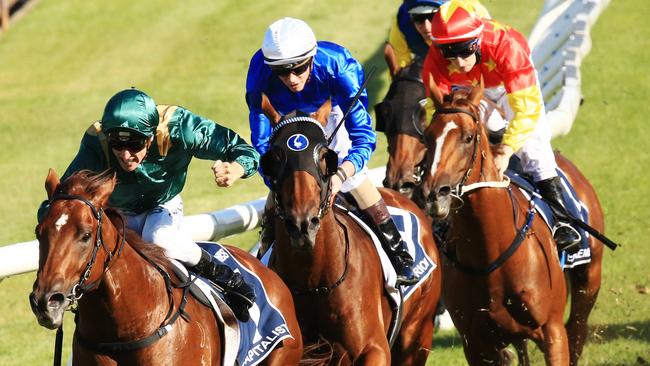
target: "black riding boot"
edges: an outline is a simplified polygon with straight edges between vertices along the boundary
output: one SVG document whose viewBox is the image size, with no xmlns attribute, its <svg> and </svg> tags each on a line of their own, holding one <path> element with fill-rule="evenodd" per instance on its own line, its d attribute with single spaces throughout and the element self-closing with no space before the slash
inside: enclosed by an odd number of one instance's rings
<svg viewBox="0 0 650 366">
<path fill-rule="evenodd" d="M 408 252 L 407 245 L 403 240 L 395 224 L 386 207 L 383 198 L 380 201 L 366 209 L 362 210 L 365 215 L 372 221 L 380 233 L 379 237 L 382 247 L 388 256 L 397 273 L 397 285 L 411 285 L 417 283 L 419 280 L 412 270 L 413 263 L 413 259 Z"/>
<path fill-rule="evenodd" d="M 570 225 L 564 213 L 551 205 L 550 205 L 556 220 L 556 223 L 553 229 L 553 236 L 559 250 L 563 250 L 571 254 L 576 253 L 579 249 L 579 245 L 581 237 L 578 231 Z M 563 198 L 560 178 L 558 176 L 537 182 L 537 184 L 540 189 L 542 197 L 561 206 L 563 211 L 567 211 L 565 203 Z"/>
<path fill-rule="evenodd" d="M 223 289 L 224 297 L 226 302 L 231 308 L 236 317 L 243 322 L 248 321 L 249 317 L 248 309 L 251 307 L 255 299 L 255 293 L 253 288 L 244 281 L 240 273 L 234 272 L 231 268 L 226 265 L 213 262 L 211 255 L 205 251 L 202 250 L 201 260 L 196 265 L 190 268 L 193 271 L 211 281 Z"/>
</svg>

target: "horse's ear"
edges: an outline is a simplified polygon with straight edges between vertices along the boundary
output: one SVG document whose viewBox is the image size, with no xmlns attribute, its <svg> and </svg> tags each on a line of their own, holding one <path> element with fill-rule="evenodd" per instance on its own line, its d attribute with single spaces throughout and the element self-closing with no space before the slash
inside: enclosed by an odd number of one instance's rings
<svg viewBox="0 0 650 366">
<path fill-rule="evenodd" d="M 327 123 L 328 118 L 331 112 L 331 98 L 328 98 L 318 109 L 318 110 L 310 114 L 310 116 L 320 122 L 323 127 L 325 127 Z"/>
<path fill-rule="evenodd" d="M 443 102 L 443 95 L 441 91 L 438 87 L 433 77 L 433 75 L 429 74 L 428 85 L 429 90 L 431 98 L 432 98 L 435 108 L 438 109 L 442 106 Z"/>
<path fill-rule="evenodd" d="M 104 181 L 97 189 L 94 200 L 96 204 L 100 207 L 106 207 L 108 204 L 108 200 L 114 189 L 117 181 L 115 172 L 109 170 L 102 173 L 102 177 Z"/>
<path fill-rule="evenodd" d="M 45 187 L 48 197 L 48 199 L 52 197 L 55 193 L 56 189 L 60 182 L 60 180 L 57 174 L 54 169 L 50 168 L 47 175 L 45 183 Z"/>
<path fill-rule="evenodd" d="M 261 108 L 263 112 L 269 120 L 272 126 L 273 127 L 279 123 L 281 116 L 273 106 L 268 98 L 265 94 L 262 94 Z"/>
<path fill-rule="evenodd" d="M 482 75 L 479 84 L 472 89 L 468 97 L 468 99 L 474 106 L 478 107 L 480 104 L 481 99 L 483 98 L 484 84 L 483 76 Z"/>
</svg>

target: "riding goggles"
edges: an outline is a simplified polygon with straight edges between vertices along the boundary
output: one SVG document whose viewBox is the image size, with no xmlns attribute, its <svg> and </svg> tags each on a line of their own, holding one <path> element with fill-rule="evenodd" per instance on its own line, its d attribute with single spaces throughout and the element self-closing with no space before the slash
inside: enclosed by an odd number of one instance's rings
<svg viewBox="0 0 650 366">
<path fill-rule="evenodd" d="M 450 59 L 459 58 L 464 59 L 469 57 L 477 52 L 479 47 L 479 41 L 478 37 L 470 40 L 456 43 L 442 44 L 436 44 L 436 46 L 442 53 L 444 58 Z"/>
<path fill-rule="evenodd" d="M 435 10 L 434 12 L 421 14 L 411 14 L 410 17 L 413 22 L 419 24 L 424 23 L 427 19 L 430 23 L 435 13 Z"/>
<path fill-rule="evenodd" d="M 147 139 L 145 136 L 140 136 L 133 134 L 126 134 L 120 130 L 115 132 L 110 132 L 108 135 L 108 144 L 110 148 L 119 151 L 127 150 L 132 153 L 136 153 L 144 149 L 146 145 Z"/>
<path fill-rule="evenodd" d="M 311 57 L 309 60 L 302 64 L 294 67 L 288 68 L 281 66 L 277 66 L 271 67 L 272 72 L 279 77 L 287 77 L 291 74 L 296 75 L 294 76 L 299 76 L 306 72 L 310 67 L 312 63 Z"/>
</svg>

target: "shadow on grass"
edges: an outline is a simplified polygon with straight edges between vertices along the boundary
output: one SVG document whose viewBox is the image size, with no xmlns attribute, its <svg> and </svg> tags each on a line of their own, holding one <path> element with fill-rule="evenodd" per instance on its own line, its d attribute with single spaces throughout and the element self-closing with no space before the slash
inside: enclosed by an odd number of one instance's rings
<svg viewBox="0 0 650 366">
<path fill-rule="evenodd" d="M 590 334 L 589 341 L 598 344 L 603 344 L 611 341 L 623 339 L 641 341 L 648 343 L 650 343 L 650 320 L 638 321 L 628 323 L 616 324 L 601 324 L 593 326 L 590 326 Z"/>
</svg>

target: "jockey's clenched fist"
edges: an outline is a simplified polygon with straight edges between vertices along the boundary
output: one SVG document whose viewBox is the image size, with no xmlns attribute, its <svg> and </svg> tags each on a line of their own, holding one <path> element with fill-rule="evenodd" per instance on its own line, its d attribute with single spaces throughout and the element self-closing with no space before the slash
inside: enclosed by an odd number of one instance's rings
<svg viewBox="0 0 650 366">
<path fill-rule="evenodd" d="M 232 185 L 235 181 L 243 176 L 245 171 L 243 167 L 239 163 L 235 162 L 224 162 L 220 160 L 216 160 L 212 167 L 216 184 L 221 187 L 228 187 Z"/>
</svg>

